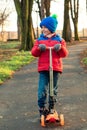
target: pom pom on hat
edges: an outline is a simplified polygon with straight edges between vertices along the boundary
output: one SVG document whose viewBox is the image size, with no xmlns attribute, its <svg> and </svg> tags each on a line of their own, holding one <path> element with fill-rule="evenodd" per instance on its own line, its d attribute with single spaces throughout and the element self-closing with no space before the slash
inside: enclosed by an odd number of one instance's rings
<svg viewBox="0 0 87 130">
<path fill-rule="evenodd" d="M 58 22 L 57 20 L 57 16 L 58 15 L 54 14 L 53 15 L 45 18 L 41 21 L 40 25 L 41 29 L 43 25 L 44 26 L 47 28 L 48 28 L 48 30 L 52 32 L 52 33 L 56 31 L 57 26 Z"/>
<path fill-rule="evenodd" d="M 53 18 L 57 19 L 58 16 L 55 14 L 54 14 L 50 17 L 54 17 Z"/>
</svg>

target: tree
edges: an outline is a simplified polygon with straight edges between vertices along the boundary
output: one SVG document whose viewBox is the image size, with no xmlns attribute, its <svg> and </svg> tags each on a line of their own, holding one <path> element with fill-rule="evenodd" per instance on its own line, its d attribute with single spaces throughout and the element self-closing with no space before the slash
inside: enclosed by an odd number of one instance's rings
<svg viewBox="0 0 87 130">
<path fill-rule="evenodd" d="M 41 6 L 40 2 L 41 4 L 40 0 L 33 0 L 37 3 L 38 7 L 38 12 L 41 20 L 42 15 L 41 17 L 41 10 L 40 12 L 41 8 Z"/>
<path fill-rule="evenodd" d="M 63 30 L 62 37 L 68 42 L 70 42 L 72 39 L 71 28 L 70 23 L 69 10 L 69 4 L 70 0 L 65 0 L 64 3 L 64 19 Z"/>
<path fill-rule="evenodd" d="M 41 0 L 41 9 L 40 7 L 41 15 L 41 21 L 45 16 L 45 11 L 44 4 L 44 0 Z"/>
<path fill-rule="evenodd" d="M 0 20 L 1 32 L 2 42 L 4 40 L 3 37 L 4 28 L 4 24 L 7 19 L 11 13 L 11 11 L 9 10 L 7 10 L 6 6 L 3 10 L 3 12 L 1 9 L 0 14 Z"/>
<path fill-rule="evenodd" d="M 32 48 L 34 40 L 33 30 L 32 21 L 31 13 L 32 13 L 33 0 L 20 0 L 22 1 L 18 0 L 14 0 L 15 7 L 17 12 L 19 25 L 20 26 L 20 30 L 21 42 L 21 46 L 20 50 L 30 50 Z"/>
<path fill-rule="evenodd" d="M 46 17 L 49 16 L 50 16 L 50 6 L 51 0 L 44 0 L 44 5 L 46 13 Z"/>
<path fill-rule="evenodd" d="M 79 5 L 79 0 L 73 0 L 73 3 L 72 0 L 70 0 L 70 5 L 71 11 L 71 15 L 74 26 L 74 30 L 75 40 L 79 40 L 78 31 L 78 19 Z"/>
<path fill-rule="evenodd" d="M 41 20 L 46 16 L 46 17 L 49 16 L 50 16 L 50 6 L 51 0 L 35 0 L 36 4 L 37 3 L 39 11 L 39 15 Z"/>
</svg>

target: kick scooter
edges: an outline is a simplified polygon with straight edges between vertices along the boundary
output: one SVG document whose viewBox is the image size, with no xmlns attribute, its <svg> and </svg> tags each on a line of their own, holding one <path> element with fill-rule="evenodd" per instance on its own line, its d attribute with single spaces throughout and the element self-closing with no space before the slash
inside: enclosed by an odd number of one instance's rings
<svg viewBox="0 0 87 130">
<path fill-rule="evenodd" d="M 41 117 L 41 126 L 44 127 L 50 124 L 55 124 L 56 123 L 61 126 L 65 125 L 64 124 L 64 115 L 62 114 L 59 115 L 55 109 L 54 108 L 54 99 L 53 84 L 53 74 L 52 59 L 52 53 L 53 47 L 47 47 L 48 50 L 49 48 L 49 62 L 50 60 L 49 67 L 49 77 L 50 75 L 49 79 L 50 77 L 49 90 L 49 109 L 48 107 L 49 111 L 47 114 L 47 115 L 42 114 Z"/>
</svg>

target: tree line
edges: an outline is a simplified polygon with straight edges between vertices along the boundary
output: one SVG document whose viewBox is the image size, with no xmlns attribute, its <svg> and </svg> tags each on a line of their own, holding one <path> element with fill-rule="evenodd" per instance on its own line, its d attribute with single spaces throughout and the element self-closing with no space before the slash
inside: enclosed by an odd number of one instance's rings
<svg viewBox="0 0 87 130">
<path fill-rule="evenodd" d="M 35 36 L 35 34 L 32 22 L 32 16 L 33 4 L 36 3 L 38 7 L 38 11 L 40 19 L 41 20 L 45 17 L 50 16 L 50 13 L 51 1 L 54 1 L 58 3 L 57 0 L 13 0 L 14 2 L 15 7 L 17 14 L 18 21 L 17 19 L 18 26 L 18 34 L 20 35 L 18 35 L 21 42 L 21 46 L 20 50 L 31 50 L 32 47 L 34 42 Z M 62 37 L 68 42 L 70 42 L 72 39 L 72 34 L 70 22 L 70 14 L 73 22 L 74 28 L 74 40 L 79 40 L 78 31 L 78 25 L 79 9 L 79 0 L 64 0 L 64 19 L 63 26 Z M 86 1 L 86 7 L 85 7 L 87 10 L 87 0 Z"/>
</svg>

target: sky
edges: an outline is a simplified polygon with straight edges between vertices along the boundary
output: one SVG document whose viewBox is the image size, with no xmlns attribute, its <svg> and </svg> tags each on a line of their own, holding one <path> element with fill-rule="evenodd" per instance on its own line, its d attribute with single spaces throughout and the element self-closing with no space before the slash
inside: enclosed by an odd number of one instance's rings
<svg viewBox="0 0 87 130">
<path fill-rule="evenodd" d="M 64 16 L 64 0 L 57 0 L 58 2 L 59 3 L 53 2 L 52 1 L 51 8 L 51 12 L 54 13 L 56 12 L 58 16 L 58 23 L 59 21 L 58 29 L 62 29 L 63 27 L 64 18 L 63 20 Z M 79 30 L 84 29 L 82 28 L 87 28 L 87 20 L 86 7 L 86 0 L 79 0 L 80 3 L 79 4 L 80 7 L 79 12 L 79 19 L 78 26 Z M 71 24 L 73 30 L 73 24 L 71 19 Z"/>
<path fill-rule="evenodd" d="M 17 16 L 16 11 L 15 9 L 13 0 L 10 0 L 10 4 L 9 1 L 6 5 L 5 3 L 6 3 L 5 1 L 7 0 L 0 0 L 0 6 L 0 10 L 2 9 L 1 7 L 6 6 L 11 10 L 12 10 L 12 12 L 7 20 L 5 24 L 7 26 L 4 26 L 4 30 L 7 31 L 17 31 Z M 64 0 L 55 0 L 58 2 L 51 2 L 51 14 L 57 14 L 58 18 L 58 28 L 56 29 L 62 30 L 63 28 L 63 19 L 64 13 L 63 15 L 64 9 Z M 86 0 L 79 0 L 80 2 L 79 6 L 80 4 L 79 17 L 79 21 L 78 26 L 79 30 L 82 30 L 83 28 L 87 28 L 87 21 L 86 6 L 85 8 L 86 4 Z M 33 11 L 32 16 L 34 22 L 33 23 L 34 27 L 37 27 L 37 25 L 39 26 L 40 21 L 39 18 L 39 17 L 36 13 L 35 11 L 34 13 Z M 73 24 L 71 19 L 71 24 L 73 30 Z M 35 7 L 36 9 L 36 4 Z"/>
</svg>

